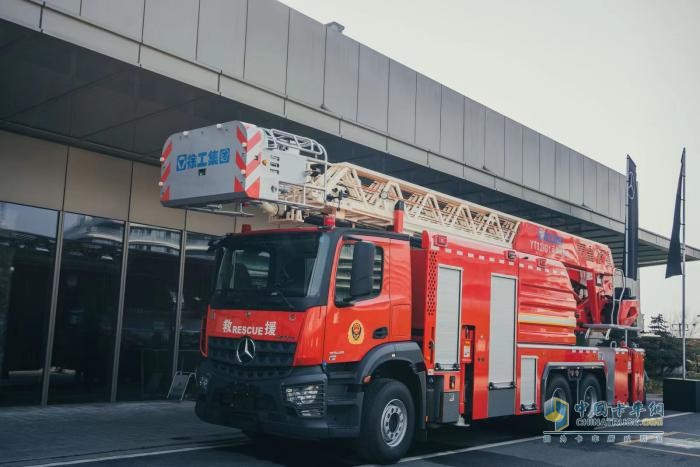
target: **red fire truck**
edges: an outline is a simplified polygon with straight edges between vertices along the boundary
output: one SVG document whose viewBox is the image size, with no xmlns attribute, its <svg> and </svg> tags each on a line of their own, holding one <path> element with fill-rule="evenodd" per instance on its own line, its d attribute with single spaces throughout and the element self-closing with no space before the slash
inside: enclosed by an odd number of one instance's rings
<svg viewBox="0 0 700 467">
<path fill-rule="evenodd" d="M 227 235 L 211 245 L 216 254 L 216 272 L 209 310 L 203 319 L 196 413 L 204 421 L 240 428 L 251 435 L 266 434 L 308 438 L 356 438 L 362 455 L 375 462 L 391 462 L 404 455 L 415 438 L 425 435 L 426 429 L 445 424 L 468 424 L 471 420 L 542 413 L 546 401 L 553 397 L 570 404 L 582 399 L 592 407 L 598 401 L 627 404 L 644 399 L 644 353 L 625 344 L 596 347 L 585 344 L 592 333 L 634 329 L 640 306 L 627 287 L 614 287 L 616 270 L 609 247 L 347 163 L 329 163 L 324 147 L 312 139 L 235 121 L 171 135 L 162 151 L 161 203 L 172 206 L 246 217 L 248 209 L 260 208 L 277 228 L 254 231 L 244 224 L 241 233 Z"/>
</svg>

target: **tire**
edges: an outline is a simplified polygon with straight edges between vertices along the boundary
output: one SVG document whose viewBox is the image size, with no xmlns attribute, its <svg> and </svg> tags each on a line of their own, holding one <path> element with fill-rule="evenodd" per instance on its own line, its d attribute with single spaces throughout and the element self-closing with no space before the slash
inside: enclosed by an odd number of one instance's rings
<svg viewBox="0 0 700 467">
<path fill-rule="evenodd" d="M 556 397 L 563 400 L 569 404 L 569 427 L 571 427 L 573 408 L 573 400 L 570 386 L 566 378 L 558 374 L 555 374 L 550 377 L 546 388 L 544 402 L 553 397 Z M 554 422 L 544 419 L 545 430 L 550 431 L 555 431 L 555 426 Z"/>
<path fill-rule="evenodd" d="M 365 393 L 360 436 L 357 441 L 358 452 L 366 461 L 376 463 L 394 463 L 406 454 L 412 443 L 415 427 L 415 406 L 410 392 L 406 386 L 399 381 L 388 379 L 379 379 L 370 384 Z"/>
<path fill-rule="evenodd" d="M 603 400 L 603 396 L 601 384 L 595 376 L 591 374 L 586 374 L 582 379 L 579 386 L 580 395 L 577 399 L 576 404 L 580 399 L 588 403 L 587 412 L 583 418 L 594 418 L 594 406 L 596 402 Z M 592 426 L 579 426 L 576 424 L 576 428 L 585 430 L 595 428 Z M 578 412 L 573 411 L 574 419 L 580 418 Z"/>
</svg>

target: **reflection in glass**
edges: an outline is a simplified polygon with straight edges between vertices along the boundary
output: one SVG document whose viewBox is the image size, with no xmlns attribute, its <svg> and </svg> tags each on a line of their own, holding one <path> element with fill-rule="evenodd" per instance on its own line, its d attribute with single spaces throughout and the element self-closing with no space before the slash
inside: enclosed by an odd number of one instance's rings
<svg viewBox="0 0 700 467">
<path fill-rule="evenodd" d="M 59 290 L 50 377 L 49 403 L 108 401 L 110 395 L 114 340 L 114 334 L 118 305 L 124 227 L 123 222 L 90 216 L 66 213 L 64 217 L 64 231 Z"/>
<path fill-rule="evenodd" d="M 120 353 L 117 398 L 121 400 L 134 400 L 163 398 L 167 393 L 171 380 L 173 336 L 176 310 L 181 233 L 142 225 L 131 225 L 129 233 L 125 302 Z"/>
<path fill-rule="evenodd" d="M 202 317 L 206 312 L 209 299 L 214 268 L 214 253 L 208 251 L 208 243 L 216 237 L 188 232 L 186 242 L 186 251 L 183 288 L 183 299 L 181 319 L 178 365 L 178 370 L 186 372 L 193 372 L 199 360 L 199 339 Z"/>
<path fill-rule="evenodd" d="M 354 243 L 347 243 L 342 246 L 338 261 L 335 286 L 335 299 L 336 303 L 344 303 L 350 296 L 351 277 L 354 248 Z M 380 247 L 376 247 L 374 261 L 372 294 L 378 296 L 382 288 L 383 264 L 383 249 Z"/>
<path fill-rule="evenodd" d="M 325 253 L 328 248 L 328 236 L 313 232 L 300 233 L 272 233 L 253 236 L 237 236 L 228 238 L 223 241 L 218 253 L 216 283 L 211 302 L 213 308 L 229 308 L 283 310 L 304 310 L 304 298 L 318 293 L 320 280 L 325 262 Z"/>
<path fill-rule="evenodd" d="M 50 210 L 0 202 L 0 405 L 39 404 L 41 397 L 41 389 L 55 252 L 58 213 Z"/>
</svg>

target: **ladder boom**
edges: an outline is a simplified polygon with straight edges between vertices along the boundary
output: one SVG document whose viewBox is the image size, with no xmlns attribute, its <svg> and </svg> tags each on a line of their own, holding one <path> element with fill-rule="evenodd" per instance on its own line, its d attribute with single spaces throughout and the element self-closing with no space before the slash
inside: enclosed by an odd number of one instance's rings
<svg viewBox="0 0 700 467">
<path fill-rule="evenodd" d="M 547 240 L 546 228 L 510 215 L 393 177 L 349 163 L 329 163 L 325 147 L 315 140 L 280 130 L 263 128 L 239 121 L 233 121 L 171 135 L 165 143 L 161 160 L 161 202 L 166 206 L 211 210 L 214 204 L 235 203 L 238 207 L 229 213 L 244 214 L 240 208 L 242 204 L 262 204 L 267 212 L 273 212 L 276 220 L 301 221 L 312 212 L 334 212 L 336 216 L 358 224 L 383 228 L 393 224 L 393 208 L 399 200 L 405 202 L 404 230 L 414 234 L 428 231 L 477 240 L 513 249 L 515 243 L 529 241 L 525 238 L 518 240 L 519 227 L 524 224 L 531 230 L 542 233 L 543 241 Z M 576 238 L 577 242 L 590 249 L 594 242 Z M 577 257 L 571 261 L 582 265 L 584 260 Z M 560 256 L 560 245 L 552 253 Z M 603 253 L 611 257 L 606 246 Z"/>
<path fill-rule="evenodd" d="M 456 239 L 467 239 L 487 243 L 533 257 L 546 268 L 547 260 L 559 261 L 565 268 L 577 301 L 579 324 L 632 324 L 638 313 L 638 302 L 613 298 L 614 261 L 608 246 L 513 216 L 350 163 L 329 163 L 325 147 L 315 140 L 280 130 L 263 128 L 243 122 L 233 121 L 171 135 L 165 143 L 161 159 L 161 202 L 166 206 L 226 213 L 230 215 L 250 215 L 243 210 L 245 205 L 260 205 L 275 221 L 301 222 L 312 213 L 327 213 L 359 225 L 385 229 L 394 223 L 394 208 L 401 202 L 404 208 L 402 230 L 413 234 L 438 233 Z M 234 203 L 233 209 L 227 208 L 225 203 Z"/>
<path fill-rule="evenodd" d="M 511 247 L 519 223 L 519 219 L 427 188 L 348 163 L 329 164 L 326 181 L 318 175 L 310 180 L 309 187 L 314 191 L 319 191 L 324 188 L 332 199 L 317 204 L 314 198 L 308 200 L 309 204 L 321 209 L 329 205 L 334 207 L 337 216 L 353 222 L 381 227 L 392 225 L 394 207 L 398 201 L 403 201 L 405 205 L 404 230 L 413 233 L 419 233 L 425 230 L 475 239 L 502 246 Z M 292 204 L 294 197 L 286 198 L 281 196 L 282 200 Z"/>
</svg>

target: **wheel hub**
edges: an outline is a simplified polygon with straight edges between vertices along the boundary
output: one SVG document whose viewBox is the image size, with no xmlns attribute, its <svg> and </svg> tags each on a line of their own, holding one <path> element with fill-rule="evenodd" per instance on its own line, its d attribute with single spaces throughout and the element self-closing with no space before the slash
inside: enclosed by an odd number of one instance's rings
<svg viewBox="0 0 700 467">
<path fill-rule="evenodd" d="M 383 410 L 381 418 L 381 432 L 383 441 L 389 446 L 394 447 L 401 443 L 405 436 L 407 428 L 406 412 L 406 408 L 403 402 L 398 399 L 393 399 L 387 403 Z"/>
</svg>

